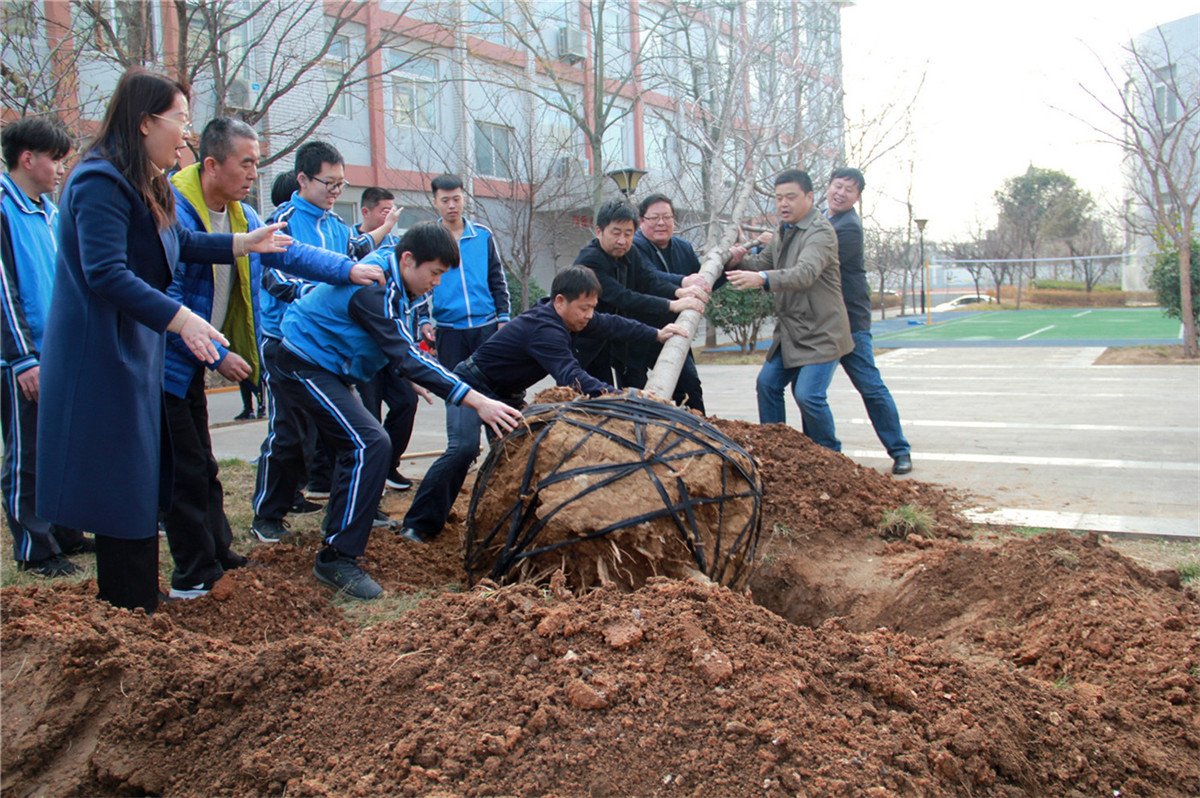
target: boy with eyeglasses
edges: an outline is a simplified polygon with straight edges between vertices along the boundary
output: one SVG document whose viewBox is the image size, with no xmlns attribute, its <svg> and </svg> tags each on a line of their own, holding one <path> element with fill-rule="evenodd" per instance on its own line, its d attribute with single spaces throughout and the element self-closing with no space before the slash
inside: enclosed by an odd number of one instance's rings
<svg viewBox="0 0 1200 798">
<path fill-rule="evenodd" d="M 252 531 L 263 542 L 276 542 L 287 535 L 283 519 L 286 514 L 315 512 L 322 507 L 309 499 L 327 497 L 332 480 L 333 463 L 319 439 L 314 440 L 313 428 L 303 410 L 291 406 L 286 398 L 273 392 L 268 419 L 268 433 L 262 445 L 256 482 Z M 331 209 L 346 187 L 344 159 L 336 148 L 323 141 L 309 141 L 297 148 L 295 159 L 295 175 L 300 188 L 268 217 L 268 223 L 287 222 L 285 232 L 298 242 L 357 258 L 360 254 L 351 249 L 352 229 Z M 261 302 L 264 384 L 268 391 L 277 374 L 273 364 L 282 336 L 282 318 L 290 303 L 319 285 L 276 269 L 264 269 Z M 297 491 L 308 479 L 308 499 Z"/>
</svg>

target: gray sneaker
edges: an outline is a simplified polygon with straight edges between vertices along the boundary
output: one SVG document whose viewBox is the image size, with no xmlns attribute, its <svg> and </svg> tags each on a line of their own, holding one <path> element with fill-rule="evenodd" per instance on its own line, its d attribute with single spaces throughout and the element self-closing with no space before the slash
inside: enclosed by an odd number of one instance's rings
<svg viewBox="0 0 1200 798">
<path fill-rule="evenodd" d="M 279 542 L 292 537 L 292 533 L 287 522 L 281 519 L 277 520 L 273 519 L 255 518 L 252 523 L 250 531 L 254 534 L 256 538 L 265 543 L 272 543 Z"/>
<path fill-rule="evenodd" d="M 352 598 L 367 600 L 376 599 L 383 593 L 382 589 L 358 564 L 356 558 L 339 556 L 327 562 L 322 559 L 323 552 L 317 556 L 313 571 L 318 581 L 335 589 Z"/>
</svg>

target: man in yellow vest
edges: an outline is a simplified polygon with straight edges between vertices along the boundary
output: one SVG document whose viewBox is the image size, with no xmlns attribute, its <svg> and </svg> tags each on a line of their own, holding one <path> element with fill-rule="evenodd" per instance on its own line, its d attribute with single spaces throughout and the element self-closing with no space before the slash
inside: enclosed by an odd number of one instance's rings
<svg viewBox="0 0 1200 798">
<path fill-rule="evenodd" d="M 173 500 L 163 519 L 175 565 L 170 593 L 172 598 L 192 598 L 205 595 L 224 571 L 244 565 L 245 558 L 229 549 L 233 535 L 223 509 L 223 493 L 209 435 L 203 366 L 175 334 L 169 334 L 164 369 L 165 400 L 174 466 Z M 294 242 L 284 254 L 242 257 L 233 265 L 178 263 L 168 293 L 223 332 L 230 344 L 211 367 L 233 383 L 246 379 L 258 382 L 260 370 L 259 294 L 264 263 L 313 280 L 340 284 L 384 282 L 384 275 L 377 266 L 356 264 L 348 256 Z M 172 175 L 179 224 L 190 229 L 214 233 L 248 232 L 262 226 L 253 208 L 243 201 L 255 183 L 260 152 L 257 133 L 242 121 L 217 117 L 206 126 L 200 139 L 199 162 Z"/>
</svg>

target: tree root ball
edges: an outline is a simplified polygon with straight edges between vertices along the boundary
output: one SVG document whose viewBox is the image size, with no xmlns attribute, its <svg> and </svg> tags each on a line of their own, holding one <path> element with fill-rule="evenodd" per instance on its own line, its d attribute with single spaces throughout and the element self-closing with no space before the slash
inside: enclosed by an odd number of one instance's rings
<svg viewBox="0 0 1200 798">
<path fill-rule="evenodd" d="M 525 425 L 494 444 L 479 472 L 471 500 L 466 533 L 466 566 L 471 582 L 485 577 L 498 582 L 543 582 L 561 568 L 571 589 L 579 594 L 600 585 L 636 590 L 652 577 L 704 578 L 736 590 L 744 589 L 751 572 L 759 533 L 762 483 L 756 462 L 746 451 L 699 415 L 658 401 L 634 396 L 607 397 L 532 405 L 525 410 Z"/>
</svg>

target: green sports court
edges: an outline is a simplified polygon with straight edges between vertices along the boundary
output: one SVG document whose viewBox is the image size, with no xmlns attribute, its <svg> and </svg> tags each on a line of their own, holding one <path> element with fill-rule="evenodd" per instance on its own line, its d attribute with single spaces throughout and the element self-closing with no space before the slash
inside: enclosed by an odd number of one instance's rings
<svg viewBox="0 0 1200 798">
<path fill-rule="evenodd" d="M 1123 346 L 1176 344 L 1180 342 L 1182 326 L 1179 321 L 1166 317 L 1160 308 L 1113 308 L 1097 309 L 1074 308 L 1059 310 L 953 312 L 934 314 L 931 323 L 925 323 L 925 317 L 896 319 L 873 323 L 874 339 L 878 347 L 929 346 L 1033 345 L 1038 346 Z"/>
</svg>

